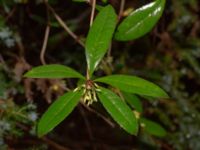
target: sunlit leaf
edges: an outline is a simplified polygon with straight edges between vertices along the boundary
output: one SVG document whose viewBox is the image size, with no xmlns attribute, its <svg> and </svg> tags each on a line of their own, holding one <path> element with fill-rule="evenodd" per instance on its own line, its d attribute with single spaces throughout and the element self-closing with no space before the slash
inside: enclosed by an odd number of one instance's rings
<svg viewBox="0 0 200 150">
<path fill-rule="evenodd" d="M 128 17 L 124 19 L 118 27 L 115 35 L 115 39 L 120 41 L 124 41 L 133 40 L 138 38 L 142 36 L 151 31 L 160 18 L 163 12 L 165 4 L 165 0 L 157 0 L 155 1 L 150 3 L 132 12 Z"/>
<path fill-rule="evenodd" d="M 131 134 L 132 134 L 136 135 L 138 131 L 138 125 L 137 120 L 134 114 L 131 110 L 126 104 L 123 100 L 119 99 L 121 98 L 116 95 L 116 94 L 109 90 L 104 88 L 99 89 L 101 90 L 98 94 L 100 101 L 103 105 L 107 111 L 118 124 L 126 131 Z"/>
<path fill-rule="evenodd" d="M 53 65 L 45 65 L 36 67 L 31 70 L 24 75 L 25 77 L 34 78 L 80 78 L 85 79 L 84 76 L 83 76 L 79 73 L 71 68 L 70 68 L 66 66 L 55 64 L 51 64 Z"/>
<path fill-rule="evenodd" d="M 107 51 L 110 45 L 117 21 L 117 16 L 115 12 L 115 11 L 111 5 L 105 6 L 107 7 L 102 8 L 98 15 L 96 17 L 92 26 L 89 31 L 86 41 L 86 54 L 87 62 L 90 74 L 91 75 L 94 71 L 97 66 Z"/>
<path fill-rule="evenodd" d="M 146 132 L 152 135 L 160 137 L 164 137 L 167 133 L 166 131 L 162 126 L 155 122 L 144 118 L 140 118 L 140 123 L 145 132 Z"/>
<path fill-rule="evenodd" d="M 143 79 L 139 77 L 126 75 L 112 75 L 108 76 L 96 79 L 95 81 L 105 83 L 113 86 L 114 87 L 118 88 L 123 91 L 130 93 L 134 93 L 136 94 L 149 96 L 153 97 L 164 98 L 168 98 L 168 96 L 164 90 L 163 90 L 158 86 L 153 83 Z"/>
<path fill-rule="evenodd" d="M 38 136 L 42 136 L 49 132 L 55 127 L 69 115 L 78 103 L 81 97 L 83 92 L 81 91 L 77 91 L 75 92 L 71 91 L 58 98 L 48 109 L 43 115 L 39 121 L 38 126 Z"/>
</svg>

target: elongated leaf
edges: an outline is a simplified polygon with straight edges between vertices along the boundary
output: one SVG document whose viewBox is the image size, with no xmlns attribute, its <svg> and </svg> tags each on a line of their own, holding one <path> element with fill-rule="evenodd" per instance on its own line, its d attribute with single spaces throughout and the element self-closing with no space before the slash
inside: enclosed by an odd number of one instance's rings
<svg viewBox="0 0 200 150">
<path fill-rule="evenodd" d="M 80 78 L 85 79 L 81 74 L 71 68 L 70 68 L 66 66 L 55 64 L 51 64 L 53 65 L 49 65 L 39 66 L 34 68 L 28 72 L 24 75 L 25 77 L 36 78 Z"/>
<path fill-rule="evenodd" d="M 150 3 L 138 9 L 133 12 L 126 18 L 125 18 L 119 26 L 115 35 L 115 39 L 120 41 L 124 41 L 133 40 L 138 38 L 144 35 L 152 30 L 152 29 L 158 21 L 162 14 L 164 9 L 165 4 L 165 0 L 157 0 L 155 1 Z"/>
<path fill-rule="evenodd" d="M 98 98 L 99 96 L 100 101 L 103 105 L 107 111 L 118 124 L 126 131 L 131 134 L 132 134 L 136 135 L 138 131 L 138 125 L 137 120 L 134 114 L 131 110 L 126 104 L 123 100 L 120 99 L 116 94 L 109 90 L 104 88 L 101 88 L 101 92 L 98 93 Z"/>
<path fill-rule="evenodd" d="M 135 76 L 121 75 L 111 75 L 109 76 L 108 76 L 96 79 L 95 81 L 104 83 L 109 84 L 117 88 L 118 88 L 123 91 L 130 93 L 134 93 L 136 94 L 149 96 L 161 98 L 168 98 L 168 96 L 165 92 L 164 90 L 163 90 L 158 86 L 153 83 L 150 82 L 141 78 Z"/>
<path fill-rule="evenodd" d="M 87 0 L 71 0 L 74 2 L 87 2 Z"/>
<path fill-rule="evenodd" d="M 71 91 L 58 98 L 48 109 L 43 115 L 39 121 L 38 126 L 38 136 L 42 136 L 49 132 L 62 121 L 69 115 L 78 103 L 81 97 L 83 92 L 81 91 L 77 91 L 75 92 Z"/>
<path fill-rule="evenodd" d="M 141 113 L 143 111 L 142 104 L 140 100 L 136 95 L 124 92 L 123 91 L 123 96 L 126 101 L 130 106 L 136 110 Z"/>
<path fill-rule="evenodd" d="M 86 54 L 87 62 L 89 70 L 90 75 L 92 74 L 99 63 L 105 54 L 110 45 L 117 21 L 117 16 L 112 6 L 110 4 L 102 9 L 101 10 L 95 19 L 93 24 L 89 31 L 86 41 Z"/>
<path fill-rule="evenodd" d="M 157 123 L 150 120 L 144 118 L 140 118 L 140 123 L 144 130 L 145 131 L 150 134 L 156 136 L 160 137 L 164 137 L 165 136 L 167 132 L 166 131 L 162 126 Z"/>
</svg>

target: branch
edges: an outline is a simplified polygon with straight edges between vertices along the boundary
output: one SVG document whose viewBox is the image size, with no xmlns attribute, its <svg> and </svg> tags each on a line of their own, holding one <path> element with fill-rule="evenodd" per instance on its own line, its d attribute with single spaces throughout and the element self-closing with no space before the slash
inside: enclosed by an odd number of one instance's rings
<svg viewBox="0 0 200 150">
<path fill-rule="evenodd" d="M 84 47 L 84 43 L 80 40 L 78 36 L 71 31 L 71 30 L 65 23 L 61 18 L 49 4 L 47 5 L 49 9 L 52 13 L 58 22 L 65 30 L 71 37 L 75 39 L 75 41 L 79 43 L 82 47 Z"/>
<path fill-rule="evenodd" d="M 82 102 L 80 103 L 89 111 L 97 115 L 97 116 L 101 118 L 108 124 L 113 128 L 115 127 L 115 124 L 108 119 L 100 113 L 89 107 Z"/>
<path fill-rule="evenodd" d="M 95 9 L 96 5 L 96 0 L 92 0 L 92 8 L 90 20 L 90 26 L 92 26 L 94 18 Z"/>
<path fill-rule="evenodd" d="M 125 4 L 125 0 L 121 0 L 119 13 L 118 16 L 118 20 L 120 20 L 122 15 L 123 15 Z"/>
<path fill-rule="evenodd" d="M 49 36 L 50 30 L 50 25 L 49 24 L 46 26 L 44 39 L 42 47 L 40 54 L 40 59 L 43 65 L 46 64 L 45 58 L 44 57 L 46 49 Z"/>
<path fill-rule="evenodd" d="M 44 138 L 40 138 L 49 145 L 53 147 L 57 150 L 72 150 L 68 148 L 61 145 L 60 145 L 52 140 L 51 140 L 46 137 L 42 137 Z"/>
</svg>

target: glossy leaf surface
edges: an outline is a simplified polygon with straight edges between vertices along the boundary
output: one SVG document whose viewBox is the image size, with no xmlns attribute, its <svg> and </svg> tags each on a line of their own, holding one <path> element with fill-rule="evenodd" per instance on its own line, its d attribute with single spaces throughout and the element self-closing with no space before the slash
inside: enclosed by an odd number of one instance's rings
<svg viewBox="0 0 200 150">
<path fill-rule="evenodd" d="M 157 0 L 155 1 L 150 3 L 138 9 L 137 9 L 133 12 L 126 18 L 124 19 L 118 27 L 117 31 L 115 35 L 115 39 L 121 41 L 127 41 L 136 39 L 142 36 L 151 31 L 160 18 L 163 12 L 165 4 L 165 0 Z"/>
<path fill-rule="evenodd" d="M 163 90 L 158 86 L 153 83 L 143 79 L 139 77 L 126 75 L 111 75 L 109 76 L 108 76 L 96 79 L 95 81 L 105 83 L 117 88 L 125 92 L 138 94 L 140 95 L 144 95 L 153 97 L 164 98 L 168 98 L 168 96 L 164 90 Z"/>
<path fill-rule="evenodd" d="M 130 106 L 136 110 L 141 113 L 143 110 L 142 104 L 139 98 L 138 99 L 138 95 L 137 97 L 136 95 L 124 92 L 122 93 L 125 100 Z"/>
<path fill-rule="evenodd" d="M 160 137 L 164 137 L 165 136 L 167 132 L 166 131 L 162 126 L 155 122 L 144 118 L 140 118 L 140 123 L 144 130 L 146 132 L 152 135 Z"/>
<path fill-rule="evenodd" d="M 77 91 L 75 92 L 71 91 L 58 98 L 48 109 L 43 115 L 39 121 L 38 126 L 38 136 L 42 136 L 49 132 L 55 127 L 69 115 L 78 103 L 81 97 L 83 92 L 81 91 Z"/>
<path fill-rule="evenodd" d="M 118 124 L 126 131 L 131 134 L 132 134 L 136 135 L 138 131 L 138 125 L 137 120 L 134 114 L 131 110 L 126 104 L 123 100 L 121 100 L 119 96 L 116 95 L 116 94 L 109 90 L 104 88 L 101 88 L 101 90 L 98 94 L 100 101 L 103 105 L 107 111 Z"/>
<path fill-rule="evenodd" d="M 25 77 L 36 78 L 80 78 L 84 79 L 84 76 L 83 76 L 79 73 L 71 68 L 70 68 L 66 66 L 55 64 L 51 64 L 53 65 L 45 65 L 36 67 L 31 70 L 24 75 Z"/>
<path fill-rule="evenodd" d="M 89 31 L 86 41 L 86 57 L 90 75 L 92 74 L 99 63 L 107 51 L 111 43 L 112 38 L 115 28 L 117 21 L 117 16 L 112 6 L 110 5 L 107 6 L 103 8 L 102 8 L 98 15 L 96 17 L 92 26 Z"/>
</svg>

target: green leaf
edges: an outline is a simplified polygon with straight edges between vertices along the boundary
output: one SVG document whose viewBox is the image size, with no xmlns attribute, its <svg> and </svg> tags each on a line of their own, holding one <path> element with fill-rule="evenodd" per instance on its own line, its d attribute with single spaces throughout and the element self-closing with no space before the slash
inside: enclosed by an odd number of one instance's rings
<svg viewBox="0 0 200 150">
<path fill-rule="evenodd" d="M 140 100 L 136 95 L 124 92 L 122 92 L 124 98 L 127 103 L 133 108 L 139 112 L 142 113 L 143 110 L 141 101 Z"/>
<path fill-rule="evenodd" d="M 83 91 L 75 91 L 77 92 L 71 91 L 58 98 L 48 109 L 43 115 L 39 121 L 38 126 L 38 136 L 40 136 L 40 137 L 48 133 L 49 132 L 55 127 L 69 115 L 78 103 L 82 95 Z"/>
<path fill-rule="evenodd" d="M 74 2 L 87 2 L 87 0 L 71 0 Z"/>
<path fill-rule="evenodd" d="M 98 15 L 96 17 L 92 26 L 89 31 L 86 41 L 86 53 L 87 63 L 89 70 L 90 75 L 92 75 L 92 74 L 99 63 L 107 51 L 107 50 L 109 47 L 112 39 L 113 33 L 115 29 L 117 21 L 117 16 L 115 12 L 115 11 L 111 5 L 105 6 L 107 7 L 102 8 Z"/>
<path fill-rule="evenodd" d="M 136 39 L 142 36 L 151 31 L 160 18 L 163 12 L 165 4 L 165 0 L 157 0 L 155 1 L 150 3 L 138 9 L 137 9 L 133 12 L 126 18 L 122 21 L 122 22 L 118 27 L 117 31 L 115 35 L 115 39 L 121 41 L 127 41 Z"/>
<path fill-rule="evenodd" d="M 99 96 L 100 101 L 103 105 L 107 111 L 118 124 L 126 131 L 131 134 L 132 134 L 136 135 L 138 131 L 138 125 L 137 120 L 134 114 L 131 110 L 126 104 L 123 100 L 119 99 L 121 98 L 116 95 L 116 94 L 109 90 L 104 88 L 100 88 L 101 91 L 98 94 L 98 98 Z"/>
<path fill-rule="evenodd" d="M 149 134 L 160 137 L 162 137 L 166 136 L 167 132 L 166 131 L 162 126 L 157 123 L 150 120 L 144 118 L 140 118 L 140 123 L 144 130 L 145 131 Z"/>
<path fill-rule="evenodd" d="M 109 84 L 125 92 L 148 96 L 160 98 L 168 98 L 168 96 L 164 90 L 163 90 L 158 86 L 153 83 L 143 79 L 135 76 L 123 75 L 112 75 L 108 76 L 96 79 L 95 81 L 104 83 Z"/>
<path fill-rule="evenodd" d="M 66 66 L 55 64 L 51 64 L 53 65 L 49 65 L 39 66 L 34 68 L 28 72 L 24 75 L 25 77 L 34 78 L 80 78 L 84 79 L 86 78 L 79 73 L 71 68 L 70 68 Z"/>
</svg>

